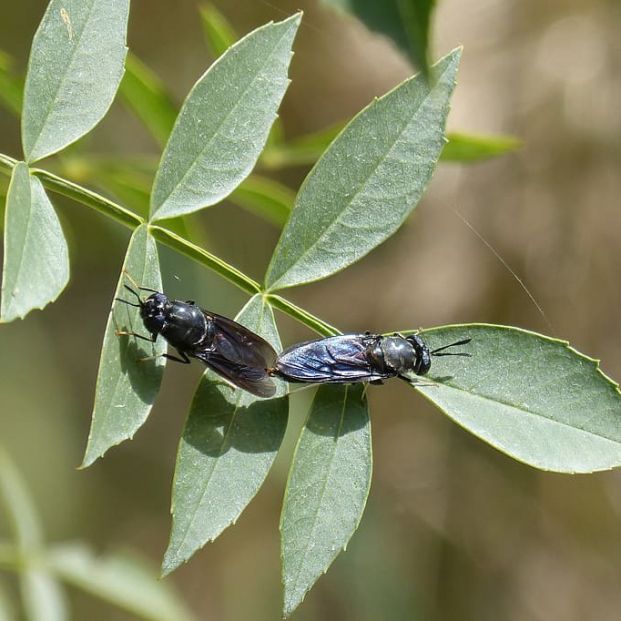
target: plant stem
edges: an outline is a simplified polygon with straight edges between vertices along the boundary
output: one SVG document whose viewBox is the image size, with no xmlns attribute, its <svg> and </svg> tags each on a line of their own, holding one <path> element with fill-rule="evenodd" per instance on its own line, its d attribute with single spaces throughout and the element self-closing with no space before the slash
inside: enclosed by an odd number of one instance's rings
<svg viewBox="0 0 621 621">
<path fill-rule="evenodd" d="M 63 195 L 92 208 L 132 229 L 144 223 L 143 219 L 135 213 L 116 203 L 92 191 L 42 169 L 31 168 L 30 173 L 38 177 L 43 185 L 50 190 Z M 0 154 L 0 170 L 10 175 L 14 166 L 19 162 L 5 155 Z"/>
<path fill-rule="evenodd" d="M 237 269 L 223 261 L 214 255 L 167 229 L 156 225 L 149 225 L 149 231 L 156 240 L 178 251 L 224 277 L 244 291 L 252 295 L 261 292 L 261 285 Z"/>
<path fill-rule="evenodd" d="M 117 203 L 79 185 L 42 169 L 30 169 L 31 174 L 37 176 L 45 187 L 50 190 L 68 197 L 77 202 L 94 209 L 100 213 L 117 221 L 132 230 L 144 223 L 143 218 Z M 260 284 L 239 270 L 214 255 L 167 229 L 157 225 L 149 225 L 149 231 L 156 240 L 181 253 L 220 275 L 250 295 L 263 292 Z M 284 298 L 274 294 L 265 294 L 265 299 L 274 307 L 318 333 L 326 337 L 340 332 L 322 320 Z M 0 153 L 0 172 L 10 176 L 18 160 Z"/>
<path fill-rule="evenodd" d="M 269 304 L 305 325 L 323 336 L 332 336 L 340 333 L 340 331 L 322 320 L 284 298 L 275 294 L 266 294 L 265 297 Z"/>
</svg>

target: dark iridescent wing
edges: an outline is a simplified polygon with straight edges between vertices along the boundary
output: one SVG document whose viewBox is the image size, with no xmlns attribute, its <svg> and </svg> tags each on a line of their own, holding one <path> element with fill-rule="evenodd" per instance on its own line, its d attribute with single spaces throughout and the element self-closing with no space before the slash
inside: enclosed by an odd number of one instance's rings
<svg viewBox="0 0 621 621">
<path fill-rule="evenodd" d="M 286 350 L 277 358 L 276 368 L 280 375 L 289 381 L 327 383 L 350 383 L 370 381 L 385 379 L 387 375 L 383 374 L 372 368 L 367 356 L 367 348 L 374 340 L 374 336 L 364 335 L 341 335 L 307 342 L 296 345 Z"/>
<path fill-rule="evenodd" d="M 229 361 L 252 367 L 263 369 L 272 367 L 276 359 L 276 353 L 272 346 L 264 339 L 237 322 L 228 318 L 209 311 L 203 310 L 206 320 L 214 322 L 215 332 L 212 348 Z"/>
<path fill-rule="evenodd" d="M 197 352 L 193 355 L 202 361 L 209 367 L 217 373 L 238 387 L 243 389 L 257 396 L 265 398 L 274 396 L 276 389 L 275 384 L 268 374 L 265 368 L 253 367 L 233 362 L 217 352 L 207 351 L 202 352 Z"/>
</svg>

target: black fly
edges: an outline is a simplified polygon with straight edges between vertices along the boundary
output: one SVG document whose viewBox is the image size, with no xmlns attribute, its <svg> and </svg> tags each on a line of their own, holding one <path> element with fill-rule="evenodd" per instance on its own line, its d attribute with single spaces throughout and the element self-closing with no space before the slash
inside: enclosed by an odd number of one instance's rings
<svg viewBox="0 0 621 621">
<path fill-rule="evenodd" d="M 240 324 L 226 317 L 202 309 L 192 301 L 171 300 L 165 294 L 139 286 L 142 291 L 152 292 L 144 301 L 135 290 L 126 285 L 126 289 L 136 297 L 137 304 L 117 297 L 120 302 L 139 308 L 144 327 L 152 335 L 148 337 L 136 333 L 120 332 L 116 333 L 131 335 L 152 342 L 160 335 L 178 352 L 179 357 L 164 353 L 165 358 L 189 365 L 191 357 L 202 360 L 207 366 L 235 385 L 261 397 L 272 397 L 277 389 L 267 370 L 276 361 L 276 353 L 269 343 Z"/>
<path fill-rule="evenodd" d="M 411 381 L 413 375 L 423 376 L 431 369 L 431 356 L 471 356 L 462 352 L 445 352 L 448 348 L 469 343 L 471 339 L 467 338 L 431 351 L 421 337 L 417 335 L 404 336 L 397 334 L 391 336 L 377 335 L 367 333 L 335 336 L 315 340 L 295 345 L 279 355 L 271 373 L 291 382 L 320 383 L 354 383 L 359 382 L 382 383 L 384 379 L 396 377 Z"/>
</svg>

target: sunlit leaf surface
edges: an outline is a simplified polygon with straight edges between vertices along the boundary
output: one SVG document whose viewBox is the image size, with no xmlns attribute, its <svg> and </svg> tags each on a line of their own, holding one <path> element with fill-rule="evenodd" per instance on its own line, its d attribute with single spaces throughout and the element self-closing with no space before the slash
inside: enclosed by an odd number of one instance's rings
<svg viewBox="0 0 621 621">
<path fill-rule="evenodd" d="M 597 362 L 578 353 L 564 342 L 515 328 L 476 324 L 433 329 L 422 334 L 432 349 L 468 337 L 473 341 L 459 349 L 471 353 L 471 357 L 449 357 L 433 359 L 431 372 L 425 381 L 435 381 L 437 385 L 417 388 L 461 426 L 503 452 L 534 467 L 560 472 L 593 472 L 621 465 L 621 396 L 617 386 L 600 371 Z"/>
<path fill-rule="evenodd" d="M 113 301 L 104 336 L 97 381 L 94 409 L 88 442 L 82 466 L 86 467 L 100 457 L 111 447 L 133 436 L 146 420 L 159 390 L 165 362 L 161 355 L 166 352 L 166 343 L 161 336 L 152 344 L 133 336 L 117 335 L 117 331 L 137 333 L 149 337 L 144 327 L 138 309 L 117 301 Z M 156 243 L 148 233 L 148 228 L 144 225 L 136 229 L 130 242 L 114 296 L 136 303 L 132 295 L 123 287 L 129 282 L 127 274 L 142 286 L 161 291 L 162 287 Z"/>
<path fill-rule="evenodd" d="M 62 149 L 85 134 L 101 120 L 112 103 L 123 74 L 123 65 L 127 51 L 126 40 L 129 0 L 51 0 L 33 40 L 25 86 L 22 121 L 22 142 L 27 162 L 33 162 Z"/>
<path fill-rule="evenodd" d="M 372 466 L 371 429 L 363 385 L 324 385 L 318 389 L 307 421 L 299 439 L 289 477 L 281 519 L 282 570 L 284 590 L 284 615 L 288 616 L 299 604 L 318 578 L 325 572 L 336 557 L 345 547 L 360 522 L 370 487 Z"/>
</svg>

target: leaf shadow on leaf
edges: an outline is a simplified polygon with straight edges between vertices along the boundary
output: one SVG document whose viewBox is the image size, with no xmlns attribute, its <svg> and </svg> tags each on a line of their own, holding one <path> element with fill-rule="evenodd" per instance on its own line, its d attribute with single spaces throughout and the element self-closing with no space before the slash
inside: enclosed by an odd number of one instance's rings
<svg viewBox="0 0 621 621">
<path fill-rule="evenodd" d="M 428 380 L 435 383 L 436 382 L 442 384 L 442 383 L 446 383 L 454 379 L 454 375 L 447 375 L 443 376 L 429 376 Z M 411 384 L 416 387 L 416 382 Z"/>
<path fill-rule="evenodd" d="M 118 335 L 119 358 L 122 370 L 127 375 L 135 393 L 144 403 L 151 404 L 153 401 L 153 383 L 151 378 L 158 373 L 158 367 L 157 360 L 151 357 L 153 353 L 144 349 L 143 345 L 139 345 L 136 338 L 125 335 Z"/>
<path fill-rule="evenodd" d="M 335 419 L 339 414 L 334 407 L 326 407 L 322 409 L 314 411 L 307 421 L 305 426 L 307 431 L 316 435 L 332 437 L 336 440 L 350 433 L 357 431 L 366 425 L 365 421 L 360 416 L 343 416 L 340 426 Z M 365 396 L 360 401 L 365 403 Z"/>
<path fill-rule="evenodd" d="M 287 397 L 279 397 L 272 399 L 259 399 L 249 403 L 243 403 L 246 396 L 238 394 L 240 389 L 235 389 L 223 382 L 206 381 L 201 383 L 195 397 L 183 437 L 186 442 L 202 453 L 211 457 L 220 457 L 232 449 L 246 453 L 267 453 L 277 451 L 281 444 L 284 427 L 280 419 L 287 416 Z"/>
</svg>

